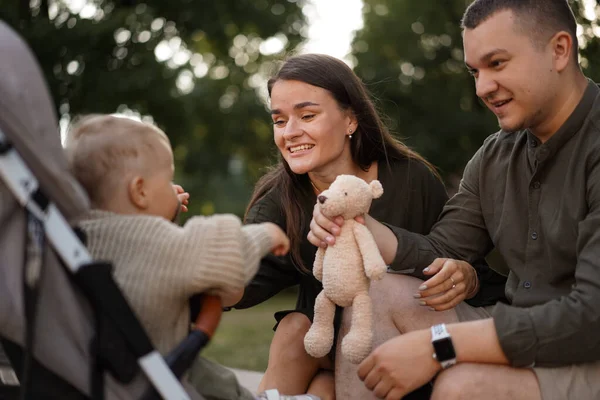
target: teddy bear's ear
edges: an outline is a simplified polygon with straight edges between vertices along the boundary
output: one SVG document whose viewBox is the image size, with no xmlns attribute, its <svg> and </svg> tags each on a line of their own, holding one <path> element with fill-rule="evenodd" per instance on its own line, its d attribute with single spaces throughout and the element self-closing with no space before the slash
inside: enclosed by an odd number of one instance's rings
<svg viewBox="0 0 600 400">
<path fill-rule="evenodd" d="M 378 180 L 374 180 L 369 183 L 373 196 L 373 198 L 378 198 L 382 196 L 383 192 L 383 188 L 381 184 Z"/>
</svg>

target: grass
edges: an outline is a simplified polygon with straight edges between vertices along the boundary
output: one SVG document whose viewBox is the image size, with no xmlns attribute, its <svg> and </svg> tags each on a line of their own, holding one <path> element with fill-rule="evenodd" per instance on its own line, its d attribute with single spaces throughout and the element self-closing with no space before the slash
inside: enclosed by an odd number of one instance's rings
<svg viewBox="0 0 600 400">
<path fill-rule="evenodd" d="M 272 329 L 276 322 L 273 315 L 276 311 L 294 308 L 296 297 L 294 293 L 285 291 L 257 306 L 243 310 L 233 310 L 224 313 L 218 328 L 207 348 L 203 350 L 202 355 L 207 358 L 229 367 L 258 371 L 264 371 L 267 366 L 269 347 L 274 333 Z"/>
</svg>

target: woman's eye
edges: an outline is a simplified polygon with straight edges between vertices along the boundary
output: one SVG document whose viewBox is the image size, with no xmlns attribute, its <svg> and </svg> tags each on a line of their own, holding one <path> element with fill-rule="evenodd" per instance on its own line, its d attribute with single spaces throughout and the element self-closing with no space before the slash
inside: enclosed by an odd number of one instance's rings
<svg viewBox="0 0 600 400">
<path fill-rule="evenodd" d="M 305 120 L 312 120 L 310 119 L 314 118 L 315 115 L 313 114 L 310 114 L 302 116 L 302 119 Z"/>
<path fill-rule="evenodd" d="M 491 66 L 495 68 L 500 66 L 504 64 L 504 60 L 496 60 L 491 62 Z"/>
<path fill-rule="evenodd" d="M 285 123 L 285 121 L 281 120 L 272 121 L 274 122 L 272 123 L 276 126 L 283 126 Z"/>
</svg>

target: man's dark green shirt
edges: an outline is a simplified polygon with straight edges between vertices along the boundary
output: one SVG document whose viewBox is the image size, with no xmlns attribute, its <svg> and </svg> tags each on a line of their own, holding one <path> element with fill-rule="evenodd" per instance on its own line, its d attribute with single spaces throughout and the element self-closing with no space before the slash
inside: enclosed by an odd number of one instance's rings
<svg viewBox="0 0 600 400">
<path fill-rule="evenodd" d="M 473 261 L 484 256 L 495 247 L 503 256 L 510 270 L 505 292 L 510 304 L 498 304 L 492 312 L 500 343 L 506 355 L 514 366 L 556 366 L 600 360 L 600 89 L 590 81 L 581 101 L 566 122 L 548 141 L 543 144 L 527 130 L 510 133 L 501 131 L 489 137 L 467 165 L 458 193 L 447 203 L 437 223 L 426 237 L 397 228 L 392 228 L 399 240 L 397 256 L 391 268 L 422 277 L 422 271 L 435 257 L 442 256 Z"/>
<path fill-rule="evenodd" d="M 417 160 L 403 159 L 390 159 L 390 162 L 380 161 L 378 167 L 378 179 L 384 187 L 384 194 L 372 203 L 370 214 L 378 220 L 421 234 L 427 234 L 437 220 L 448 198 L 443 184 L 424 163 Z M 312 320 L 316 297 L 322 291 L 322 286 L 312 273 L 301 273 L 289 254 L 283 257 L 266 256 L 262 261 L 258 272 L 246 288 L 242 299 L 234 308 L 248 308 L 265 301 L 285 288 L 300 284 L 295 311 L 304 313 Z M 285 231 L 286 227 L 284 209 L 288 205 L 281 202 L 280 187 L 275 187 L 250 208 L 245 223 L 275 222 Z M 474 263 L 479 275 L 482 287 L 481 293 L 468 301 L 472 305 L 484 305 L 493 304 L 500 298 L 504 299 L 500 289 L 506 279 L 492 272 L 488 266 L 479 261 Z M 311 186 L 307 183 L 308 196 L 301 200 L 305 211 L 305 219 L 301 237 L 300 254 L 305 267 L 312 269 L 317 248 L 306 239 L 316 198 Z M 276 314 L 278 321 L 290 310 Z"/>
</svg>

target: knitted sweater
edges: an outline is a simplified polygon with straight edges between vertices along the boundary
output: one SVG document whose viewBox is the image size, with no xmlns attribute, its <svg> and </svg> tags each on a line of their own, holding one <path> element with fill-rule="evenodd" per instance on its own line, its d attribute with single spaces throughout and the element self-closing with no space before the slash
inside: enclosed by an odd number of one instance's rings
<svg viewBox="0 0 600 400">
<path fill-rule="evenodd" d="M 240 220 L 232 215 L 220 215 L 209 217 L 193 217 L 182 227 L 159 217 L 135 215 L 123 215 L 93 209 L 79 224 L 87 236 L 87 245 L 94 259 L 112 261 L 115 279 L 149 335 L 154 345 L 162 354 L 166 354 L 187 336 L 190 324 L 189 297 L 200 292 L 224 293 L 244 288 L 257 271 L 260 260 L 271 249 L 271 240 L 264 225 L 258 224 L 242 226 Z"/>
</svg>

